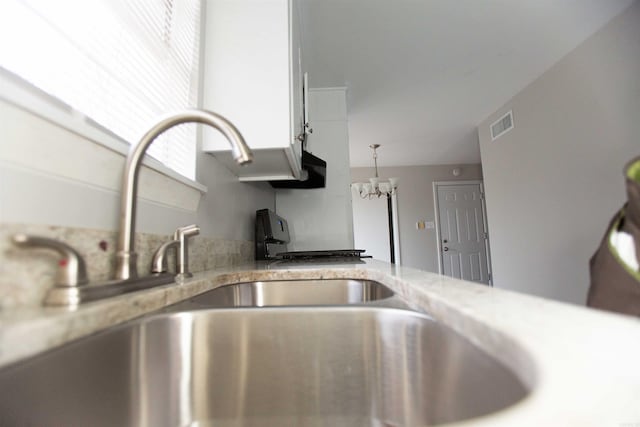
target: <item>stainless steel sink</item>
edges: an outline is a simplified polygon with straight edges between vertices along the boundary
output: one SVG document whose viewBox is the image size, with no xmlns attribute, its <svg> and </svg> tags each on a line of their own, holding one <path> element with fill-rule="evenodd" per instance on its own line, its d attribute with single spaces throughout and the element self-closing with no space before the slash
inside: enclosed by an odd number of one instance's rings
<svg viewBox="0 0 640 427">
<path fill-rule="evenodd" d="M 516 375 L 460 336 L 424 315 L 406 310 L 361 306 L 315 308 L 227 309 L 205 310 L 151 316 L 76 342 L 0 371 L 0 426 L 49 425 L 82 426 L 363 426 L 429 425 L 466 419 L 500 410 L 523 398 L 528 392 Z"/>
<path fill-rule="evenodd" d="M 385 299 L 393 296 L 394 292 L 382 284 L 374 281 L 357 279 L 321 279 L 317 280 L 297 280 L 263 281 L 240 283 L 223 286 L 188 299 L 169 308 L 174 311 L 203 308 L 238 307 L 259 307 L 272 306 L 339 305 L 363 303 Z"/>
</svg>

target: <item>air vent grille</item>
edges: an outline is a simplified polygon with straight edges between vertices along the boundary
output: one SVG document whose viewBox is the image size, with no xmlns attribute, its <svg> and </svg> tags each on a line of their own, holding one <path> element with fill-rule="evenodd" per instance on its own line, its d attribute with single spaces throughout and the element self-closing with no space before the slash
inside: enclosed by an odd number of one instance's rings
<svg viewBox="0 0 640 427">
<path fill-rule="evenodd" d="M 504 115 L 495 122 L 490 126 L 491 132 L 492 140 L 495 140 L 510 130 L 514 128 L 513 120 L 513 116 L 512 111 L 510 111 Z"/>
</svg>

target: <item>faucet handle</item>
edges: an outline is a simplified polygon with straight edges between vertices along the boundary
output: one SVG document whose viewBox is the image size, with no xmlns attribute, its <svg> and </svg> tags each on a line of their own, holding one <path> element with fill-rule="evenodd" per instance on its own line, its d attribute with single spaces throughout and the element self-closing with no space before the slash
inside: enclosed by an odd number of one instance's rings
<svg viewBox="0 0 640 427">
<path fill-rule="evenodd" d="M 177 252 L 177 259 L 176 263 L 177 271 L 176 279 L 182 279 L 192 277 L 192 273 L 190 273 L 188 263 L 188 238 L 198 235 L 200 232 L 200 227 L 194 224 L 186 226 L 177 229 L 174 234 L 174 239 L 180 243 Z"/>
<path fill-rule="evenodd" d="M 164 273 L 168 271 L 168 266 L 166 254 L 169 249 L 176 246 L 180 244 L 180 240 L 171 240 L 171 241 L 163 243 L 156 251 L 153 256 L 152 261 L 151 273 Z"/>
<path fill-rule="evenodd" d="M 195 236 L 200 234 L 200 229 L 198 225 L 192 224 L 193 225 L 189 225 L 182 227 L 180 227 L 175 231 L 174 236 L 174 240 L 180 240 L 184 238 L 185 237 L 190 237 Z"/>
<path fill-rule="evenodd" d="M 69 245 L 58 240 L 43 237 L 24 234 L 16 234 L 12 236 L 12 242 L 17 246 L 23 248 L 44 248 L 53 250 L 59 253 L 62 257 L 58 262 L 58 267 L 55 287 L 75 287 L 84 285 L 88 283 L 88 278 L 85 263 L 81 255 L 73 248 Z"/>
</svg>

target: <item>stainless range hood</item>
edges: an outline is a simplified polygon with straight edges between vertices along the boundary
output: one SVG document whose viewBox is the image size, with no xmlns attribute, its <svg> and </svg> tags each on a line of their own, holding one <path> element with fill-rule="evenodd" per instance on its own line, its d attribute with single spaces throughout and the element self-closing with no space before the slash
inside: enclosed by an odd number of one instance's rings
<svg viewBox="0 0 640 427">
<path fill-rule="evenodd" d="M 327 163 L 323 160 L 317 157 L 305 150 L 302 150 L 302 169 L 306 179 L 298 180 L 289 180 L 269 181 L 272 187 L 277 188 L 304 189 L 324 188 L 326 185 L 326 169 Z"/>
</svg>

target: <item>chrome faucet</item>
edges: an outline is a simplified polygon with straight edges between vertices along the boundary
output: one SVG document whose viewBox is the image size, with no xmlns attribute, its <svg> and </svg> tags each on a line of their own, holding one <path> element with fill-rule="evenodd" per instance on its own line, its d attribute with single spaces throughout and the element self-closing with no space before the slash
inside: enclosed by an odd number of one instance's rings
<svg viewBox="0 0 640 427">
<path fill-rule="evenodd" d="M 127 157 L 122 184 L 120 214 L 120 226 L 118 240 L 118 250 L 116 256 L 116 278 L 120 280 L 134 279 L 138 277 L 136 263 L 137 257 L 134 246 L 136 205 L 138 174 L 143 156 L 147 149 L 156 137 L 172 127 L 180 124 L 192 122 L 206 124 L 219 130 L 228 140 L 232 149 L 232 154 L 236 162 L 240 164 L 246 164 L 251 162 L 253 158 L 252 153 L 237 128 L 225 118 L 213 112 L 191 109 L 165 116 L 144 135 L 138 143 L 132 146 Z"/>
<path fill-rule="evenodd" d="M 212 112 L 201 110 L 186 110 L 173 114 L 167 115 L 148 131 L 136 145 L 132 146 L 127 157 L 123 178 L 122 187 L 120 215 L 120 227 L 118 239 L 118 251 L 116 255 L 116 280 L 99 283 L 89 284 L 85 264 L 80 254 L 67 244 L 48 238 L 18 234 L 13 236 L 13 243 L 19 247 L 30 248 L 41 247 L 56 250 L 63 257 L 59 262 L 58 277 L 53 287 L 48 292 L 44 301 L 44 305 L 63 306 L 73 310 L 81 303 L 171 283 L 189 277 L 187 239 L 199 233 L 199 226 L 191 225 L 177 229 L 172 241 L 163 244 L 155 254 L 152 274 L 138 279 L 134 246 L 136 203 L 138 175 L 144 153 L 155 138 L 168 129 L 179 124 L 193 122 L 210 125 L 224 134 L 231 145 L 233 158 L 240 164 L 252 162 L 252 153 L 239 132 L 228 120 Z M 168 248 L 177 246 L 177 275 L 168 274 L 166 266 L 166 252 Z"/>
</svg>

